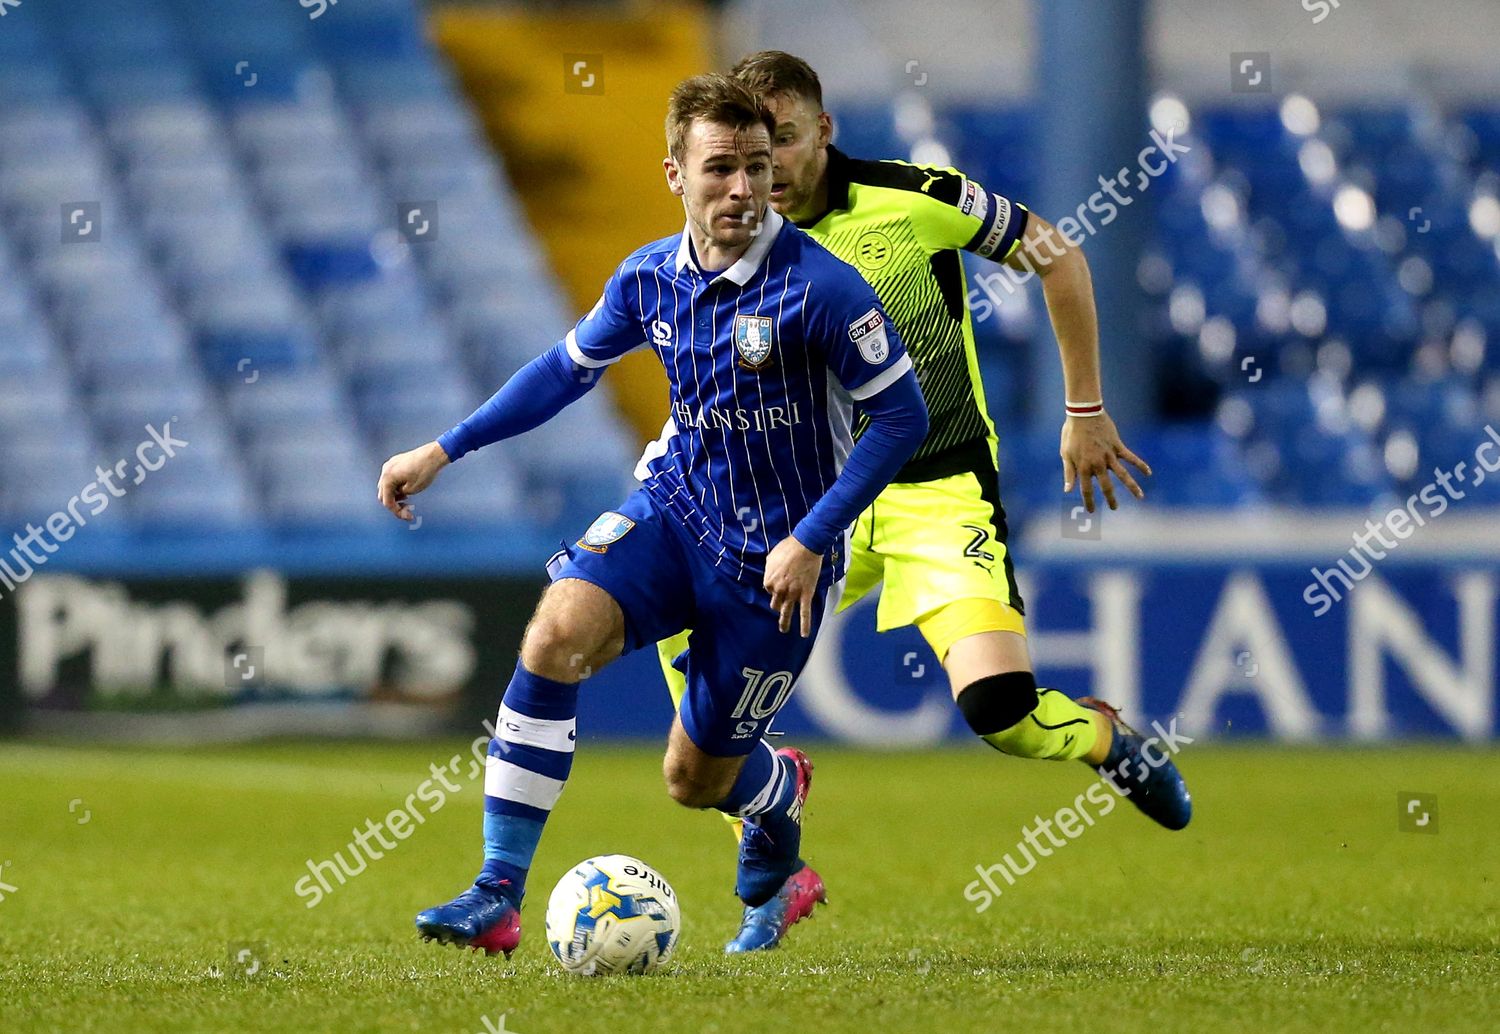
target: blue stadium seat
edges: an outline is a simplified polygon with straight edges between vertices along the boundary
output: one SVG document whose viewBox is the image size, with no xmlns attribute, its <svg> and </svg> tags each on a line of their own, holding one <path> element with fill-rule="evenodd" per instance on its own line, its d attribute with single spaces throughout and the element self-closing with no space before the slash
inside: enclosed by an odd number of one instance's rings
<svg viewBox="0 0 1500 1034">
<path fill-rule="evenodd" d="M 0 441 L 15 439 L 29 427 L 56 424 L 59 420 L 77 427 L 81 420 L 83 412 L 67 374 L 60 369 L 36 370 L 25 380 L 9 379 L 0 380 Z"/>
<path fill-rule="evenodd" d="M 68 14 L 46 6 L 0 33 L 0 398 L 0 430 L 32 463 L 40 454 L 14 433 L 25 427 L 68 436 L 79 469 L 97 429 L 106 448 L 122 447 L 145 419 L 191 419 L 204 446 L 166 471 L 127 508 L 135 520 L 318 521 L 359 511 L 368 517 L 369 454 L 362 437 L 420 420 L 431 435 L 484 397 L 460 359 L 459 338 L 445 310 L 514 277 L 517 319 L 538 306 L 563 307 L 513 197 L 456 94 L 452 75 L 432 56 L 412 0 L 364 0 L 318 25 L 287 0 L 238 0 L 234 5 L 206 5 L 194 0 L 75 0 Z M 295 463 L 297 435 L 319 434 L 346 473 L 257 484 L 268 511 L 262 515 L 236 456 L 243 447 L 260 463 L 278 433 L 288 446 L 278 457 Z M 452 242 L 409 254 L 395 238 L 396 202 L 440 198 Z M 453 497 L 483 519 L 518 519 L 516 473 L 500 464 L 494 477 L 456 489 Z M 61 238 L 61 204 L 78 200 L 100 200 L 104 243 L 69 249 Z M 221 426 L 204 374 L 222 387 L 234 432 Z M 605 438 L 619 434 L 598 411 L 588 418 Z M 356 422 L 350 386 L 356 386 L 369 423 Z M 73 385 L 89 388 L 81 407 Z"/>
<path fill-rule="evenodd" d="M 122 501 L 126 513 L 136 522 L 164 534 L 176 529 L 200 530 L 204 527 L 231 529 L 249 526 L 259 521 L 261 513 L 244 481 L 233 473 L 235 460 L 230 455 L 218 460 L 188 450 L 149 477 L 148 481 Z"/>
<path fill-rule="evenodd" d="M 332 335 L 341 339 L 385 326 L 399 325 L 424 319 L 430 308 L 423 286 L 410 267 L 398 267 L 381 276 L 368 278 L 324 293 L 318 300 L 320 314 Z"/>
<path fill-rule="evenodd" d="M 88 320 L 75 327 L 71 336 L 76 369 L 84 382 L 108 385 L 113 391 L 125 377 L 132 381 L 149 381 L 156 378 L 168 378 L 175 383 L 192 376 L 196 369 L 188 336 L 183 328 L 169 321 L 131 322 Z"/>
<path fill-rule="evenodd" d="M 342 93 L 356 108 L 367 109 L 408 103 L 414 99 L 438 101 L 453 97 L 454 86 L 448 74 L 427 60 L 371 60 L 347 64 L 338 69 L 337 77 Z"/>
<path fill-rule="evenodd" d="M 141 67 L 106 67 L 90 69 L 83 74 L 83 95 L 91 105 L 106 113 L 111 122 L 126 111 L 158 105 L 165 101 L 185 101 L 197 95 L 200 88 L 196 71 L 187 63 L 178 64 L 156 63 Z"/>
<path fill-rule="evenodd" d="M 1471 110 L 1462 114 L 1461 123 L 1473 133 L 1476 144 L 1474 163 L 1478 168 L 1492 170 L 1500 167 L 1500 108 L 1491 107 Z"/>
<path fill-rule="evenodd" d="M 0 109 L 0 159 L 12 155 L 20 158 L 40 151 L 55 152 L 69 147 L 80 148 L 92 137 L 94 130 L 86 111 L 70 98 L 55 102 L 19 107 L 8 105 Z"/>
<path fill-rule="evenodd" d="M 246 370 L 277 371 L 301 368 L 315 363 L 319 354 L 316 338 L 309 332 L 293 324 L 267 322 L 260 324 L 223 325 L 201 329 L 198 336 L 200 349 L 205 365 L 212 376 L 228 381 L 242 376 Z"/>
<path fill-rule="evenodd" d="M 840 105 L 833 112 L 835 129 L 833 145 L 853 157 L 872 159 L 904 156 L 902 144 L 897 136 L 890 107 L 885 104 L 863 106 L 845 103 Z"/>
<path fill-rule="evenodd" d="M 400 162 L 392 161 L 388 174 L 391 185 L 397 194 L 410 199 L 423 198 L 441 199 L 453 195 L 484 195 L 496 189 L 496 167 L 482 155 L 456 155 L 449 159 L 434 159 L 431 155 L 407 152 L 400 155 Z"/>
<path fill-rule="evenodd" d="M 0 378 L 15 379 L 27 378 L 47 371 L 60 372 L 60 365 L 48 329 L 33 321 L 10 321 L 0 315 Z"/>
<path fill-rule="evenodd" d="M 976 178 L 990 189 L 1024 201 L 1035 194 L 1040 128 L 1037 113 L 1031 109 L 1004 108 L 993 106 L 954 105 L 947 108 L 939 117 L 940 134 L 950 125 L 956 167 Z"/>
<path fill-rule="evenodd" d="M 218 49 L 253 58 L 221 58 L 205 67 L 204 79 L 208 95 L 221 104 L 236 109 L 253 109 L 261 106 L 316 101 L 326 98 L 332 92 L 332 77 L 322 64 L 302 53 L 253 49 L 242 42 L 227 41 Z"/>
<path fill-rule="evenodd" d="M 1346 127 L 1356 153 L 1368 155 L 1383 155 L 1413 143 L 1418 137 L 1419 114 L 1409 107 L 1373 105 L 1342 106 L 1334 115 L 1335 121 Z"/>
<path fill-rule="evenodd" d="M 363 112 L 361 127 L 366 138 L 379 145 L 398 145 L 425 150 L 429 159 L 434 156 L 436 149 L 474 149 L 477 155 L 480 141 L 476 125 L 465 111 L 451 104 L 433 100 L 411 100 Z"/>
<path fill-rule="evenodd" d="M 339 352 L 345 367 L 357 381 L 364 375 L 396 370 L 419 379 L 423 369 L 438 366 L 457 368 L 458 354 L 445 325 L 439 320 L 433 320 L 402 325 L 374 327 L 366 331 L 345 335 L 340 342 Z"/>
<path fill-rule="evenodd" d="M 214 155 L 223 151 L 224 139 L 213 110 L 194 95 L 184 98 L 159 97 L 149 104 L 114 114 L 109 121 L 108 133 L 127 158 L 150 158 L 157 161 L 172 159 L 186 160 L 196 155 L 212 161 Z"/>
<path fill-rule="evenodd" d="M 18 521 L 42 521 L 54 513 L 66 511 L 70 501 L 79 495 L 85 487 L 96 480 L 95 467 L 110 463 L 119 458 L 102 452 L 86 434 L 75 433 L 47 439 L 20 439 L 9 444 L 4 451 L 5 469 L 0 481 L 5 490 L 0 495 L 0 512 L 5 512 Z"/>
<path fill-rule="evenodd" d="M 151 419 L 192 418 L 200 445 L 121 508 L 136 522 L 374 523 L 386 519 L 367 497 L 375 463 L 462 418 L 507 375 L 556 340 L 576 318 L 451 73 L 427 45 L 414 0 L 350 0 L 316 22 L 292 0 L 74 0 L 0 25 L 0 455 L 0 507 L 49 506 Z M 1500 107 L 1453 112 L 1463 156 L 1420 102 L 1331 108 L 1313 139 L 1288 132 L 1277 106 L 1234 102 L 1194 112 L 1199 172 L 1159 184 L 1154 249 L 1163 257 L 1148 334 L 1181 391 L 1203 395 L 1192 417 L 1209 414 L 1219 393 L 1250 408 L 1253 428 L 1233 440 L 1205 425 L 1132 435 L 1158 466 L 1154 500 L 1166 506 L 1236 506 L 1262 499 L 1333 505 L 1361 504 L 1392 487 L 1378 450 L 1391 434 L 1411 433 L 1426 461 L 1473 443 L 1483 375 L 1500 368 L 1500 261 L 1467 221 L 1479 176 L 1500 166 Z M 434 520 L 522 522 L 619 501 L 637 450 L 598 391 L 511 449 L 490 450 L 467 462 L 428 504 Z M 1032 436 L 1018 427 L 1029 377 L 1021 351 L 1047 324 L 1034 286 L 976 327 L 1005 455 L 1007 500 L 1020 509 L 1056 506 L 1056 434 Z M 958 166 L 993 188 L 1024 198 L 1032 193 L 1039 126 L 1035 107 L 973 103 L 938 108 L 933 129 Z M 1330 401 L 1307 394 L 1312 355 L 1334 338 L 1344 342 L 1362 379 L 1385 385 L 1389 410 L 1377 426 L 1355 431 L 1328 417 Z M 863 157 L 904 157 L 890 104 L 837 105 L 838 146 Z M 1418 343 L 1440 341 L 1465 319 L 1492 343 L 1453 376 L 1431 376 L 1432 344 L 1412 374 Z M 61 204 L 102 200 L 104 243 L 72 248 L 61 241 Z M 436 201 L 442 222 L 438 240 L 411 248 L 398 239 L 397 202 Z M 1348 181 L 1369 190 L 1382 220 L 1370 230 L 1351 230 L 1334 215 L 1335 190 Z M 1166 319 L 1173 288 L 1196 291 L 1219 344 Z M 1310 183 L 1300 159 L 1326 145 L 1339 160 L 1332 183 Z M 1255 355 L 1266 379 L 1246 385 L 1236 363 Z M 1301 299 L 1291 327 L 1269 286 Z M 58 440 L 62 464 L 46 467 L 47 440 Z M 1321 303 L 1327 326 L 1305 317 Z M 1226 197 L 1243 217 L 1224 221 Z"/>
<path fill-rule="evenodd" d="M 66 307 L 56 313 L 55 323 L 66 332 L 70 333 L 92 320 L 149 321 L 162 321 L 170 319 L 168 305 L 161 292 L 154 284 L 130 283 L 106 283 L 93 285 L 89 292 L 76 298 Z"/>
<path fill-rule="evenodd" d="M 1169 427 L 1131 437 L 1131 449 L 1150 460 L 1153 476 L 1143 485 L 1154 505 L 1176 506 L 1200 509 L 1241 507 L 1263 501 L 1263 495 L 1236 448 L 1226 438 L 1204 434 L 1197 428 Z"/>
<path fill-rule="evenodd" d="M 185 420 L 197 420 L 214 407 L 210 394 L 197 371 L 188 370 L 170 378 L 144 378 L 130 382 L 101 383 L 94 385 L 88 409 L 96 421 L 112 425 L 145 417 L 160 422 L 176 417 Z"/>
<path fill-rule="evenodd" d="M 369 231 L 361 232 L 365 219 L 354 212 L 322 213 L 326 221 L 320 224 L 282 224 L 282 233 L 289 238 L 283 252 L 294 279 L 305 292 L 315 293 L 334 287 L 363 283 L 380 277 L 381 267 L 372 251 Z"/>
<path fill-rule="evenodd" d="M 415 6 L 406 0 L 368 0 L 341 13 L 340 19 L 325 19 L 311 24 L 310 36 L 323 54 L 335 61 L 369 61 L 373 60 L 408 61 L 435 68 L 426 58 L 425 34 Z"/>
<path fill-rule="evenodd" d="M 1253 153 L 1283 146 L 1291 137 L 1282 120 L 1279 107 L 1275 105 L 1233 105 L 1229 106 L 1209 106 L 1199 111 L 1195 120 L 1195 132 L 1215 151 L 1238 158 Z"/>
<path fill-rule="evenodd" d="M 71 95 L 72 86 L 67 76 L 54 63 L 23 60 L 0 60 L 0 104 L 8 108 L 25 105 L 62 102 Z"/>
<path fill-rule="evenodd" d="M 460 523 L 507 524 L 529 517 L 527 491 L 524 480 L 513 468 L 497 464 L 495 458 L 501 455 L 495 450 L 486 450 L 464 458 L 462 465 L 446 478 L 441 489 L 423 497 L 419 503 L 419 511 L 425 522 L 431 521 L 433 527 Z"/>
<path fill-rule="evenodd" d="M 55 44 L 39 19 L 12 17 L 7 19 L 6 31 L 0 34 L 0 68 L 14 67 L 23 62 L 35 61 L 52 53 Z"/>
<path fill-rule="evenodd" d="M 316 367 L 295 372 L 264 371 L 250 363 L 234 380 L 227 382 L 225 391 L 228 410 L 237 426 L 248 435 L 260 435 L 265 428 L 310 426 L 316 424 L 354 424 L 354 418 L 340 383 L 331 376 L 328 370 Z"/>
</svg>

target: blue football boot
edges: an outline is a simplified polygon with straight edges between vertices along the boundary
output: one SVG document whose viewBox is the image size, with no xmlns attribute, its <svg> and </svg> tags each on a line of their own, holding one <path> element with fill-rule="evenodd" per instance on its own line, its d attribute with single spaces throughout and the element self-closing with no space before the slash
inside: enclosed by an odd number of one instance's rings
<svg viewBox="0 0 1500 1034">
<path fill-rule="evenodd" d="M 760 906 L 745 908 L 740 929 L 735 938 L 725 946 L 726 953 L 737 953 L 774 948 L 780 943 L 792 925 L 804 918 L 812 918 L 816 905 L 827 902 L 827 894 L 822 878 L 809 866 L 802 862 L 801 868 L 788 878 L 775 896 Z"/>
<path fill-rule="evenodd" d="M 735 892 L 747 906 L 758 907 L 772 900 L 800 864 L 801 820 L 811 782 L 813 766 L 804 753 L 793 748 L 785 748 L 775 753 L 792 761 L 797 781 L 794 798 L 784 815 L 763 815 L 745 822 L 741 837 Z M 766 831 L 767 824 L 775 830 L 774 834 Z"/>
<path fill-rule="evenodd" d="M 416 916 L 415 923 L 423 939 L 484 950 L 487 955 L 503 953 L 508 959 L 518 945 L 521 934 L 519 907 L 509 896 L 510 880 L 496 882 L 479 882 L 450 902 L 424 910 Z"/>
<path fill-rule="evenodd" d="M 1109 719 L 1113 728 L 1113 740 L 1107 757 L 1097 768 L 1098 772 L 1118 787 L 1141 812 L 1168 829 L 1180 830 L 1189 823 L 1192 813 L 1191 796 L 1180 773 L 1169 755 L 1153 737 L 1144 737 L 1124 722 L 1115 708 L 1095 698 L 1085 697 L 1076 701 L 1082 706 L 1097 710 Z M 1143 749 L 1151 745 L 1150 757 Z"/>
</svg>

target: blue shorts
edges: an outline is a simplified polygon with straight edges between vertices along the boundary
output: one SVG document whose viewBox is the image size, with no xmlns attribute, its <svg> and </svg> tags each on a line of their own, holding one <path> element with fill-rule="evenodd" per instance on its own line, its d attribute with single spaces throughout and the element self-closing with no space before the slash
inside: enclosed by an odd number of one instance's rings
<svg viewBox="0 0 1500 1034">
<path fill-rule="evenodd" d="M 684 669 L 687 686 L 679 712 L 685 731 L 696 746 L 710 756 L 729 757 L 749 755 L 787 699 L 809 656 L 826 612 L 829 591 L 821 587 L 814 599 L 813 635 L 805 639 L 800 636 L 800 615 L 794 612 L 792 630 L 782 634 L 768 594 L 762 587 L 743 585 L 718 569 L 673 518 L 659 509 L 644 489 L 635 491 L 618 510 L 603 513 L 581 538 L 548 564 L 553 581 L 572 578 L 590 582 L 607 592 L 622 608 L 625 624 L 625 654 L 692 628 Z"/>
</svg>

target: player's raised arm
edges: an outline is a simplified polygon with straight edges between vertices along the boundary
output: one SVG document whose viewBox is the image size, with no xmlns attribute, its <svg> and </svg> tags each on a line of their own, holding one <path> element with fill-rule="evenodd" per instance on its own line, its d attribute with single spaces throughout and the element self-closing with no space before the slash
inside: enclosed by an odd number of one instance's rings
<svg viewBox="0 0 1500 1034">
<path fill-rule="evenodd" d="M 645 343 L 639 321 L 632 315 L 617 272 L 609 281 L 599 302 L 560 342 L 515 373 L 499 391 L 463 421 L 431 443 L 390 458 L 382 468 L 378 484 L 378 499 L 399 519 L 409 521 L 414 517 L 406 500 L 429 487 L 444 467 L 476 449 L 521 434 L 543 424 L 589 391 L 598 382 L 602 370 Z"/>
<path fill-rule="evenodd" d="M 953 169 L 922 169 L 928 178 L 914 212 L 913 226 L 925 245 L 934 250 L 958 248 L 1041 276 L 1046 304 L 1058 343 L 1063 366 L 1068 417 L 1063 428 L 1060 450 L 1064 468 L 1064 492 L 1070 492 L 1077 479 L 1088 511 L 1095 510 L 1094 482 L 1097 478 L 1111 510 L 1117 507 L 1110 471 L 1137 497 L 1143 499 L 1143 491 L 1121 461 L 1129 462 L 1149 476 L 1150 467 L 1124 445 L 1110 417 L 1103 411 L 1098 326 L 1090 271 L 1081 247 L 1064 237 L 1053 225 L 1014 200 L 991 191 Z"/>
<path fill-rule="evenodd" d="M 786 538 L 767 557 L 765 585 L 780 616 L 780 629 L 789 630 L 793 609 L 800 609 L 800 633 L 805 637 L 811 634 L 812 606 L 822 559 L 835 541 L 873 501 L 920 446 L 928 431 L 928 412 L 913 368 L 900 337 L 871 292 L 865 291 L 861 304 L 869 307 L 850 321 L 840 319 L 830 331 L 829 365 L 836 378 L 870 420 L 833 484 Z"/>
<path fill-rule="evenodd" d="M 1058 232 L 1053 225 L 1031 212 L 1024 231 L 1005 263 L 1013 268 L 1035 271 L 1042 279 L 1045 301 L 1058 344 L 1064 375 L 1067 417 L 1061 434 L 1060 453 L 1064 470 L 1063 492 L 1070 492 L 1078 479 L 1087 511 L 1095 511 L 1094 480 L 1098 481 L 1110 509 L 1118 508 L 1110 472 L 1139 499 L 1145 495 L 1122 460 L 1149 476 L 1151 467 L 1124 444 L 1114 423 L 1103 408 L 1098 323 L 1090 270 L 1081 247 Z"/>
</svg>

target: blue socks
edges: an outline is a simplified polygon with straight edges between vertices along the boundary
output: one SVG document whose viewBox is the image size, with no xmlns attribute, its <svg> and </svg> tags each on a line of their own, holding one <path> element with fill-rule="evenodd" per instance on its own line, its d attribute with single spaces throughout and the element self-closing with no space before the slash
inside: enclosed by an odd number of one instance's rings
<svg viewBox="0 0 1500 1034">
<path fill-rule="evenodd" d="M 575 748 L 578 685 L 556 682 L 530 673 L 520 663 L 503 697 L 486 760 L 484 833 L 485 863 L 476 883 L 498 890 L 503 882 L 509 885 L 502 891 L 519 906 L 525 887 L 525 883 L 545 822 L 561 793 L 570 772 Z"/>
<path fill-rule="evenodd" d="M 727 797 L 716 808 L 732 815 L 751 820 L 774 835 L 787 824 L 798 825 L 798 821 L 788 816 L 788 810 L 796 795 L 796 770 L 790 759 L 777 755 L 763 739 L 748 757 Z"/>
<path fill-rule="evenodd" d="M 794 814 L 797 784 L 796 766 L 790 759 L 775 754 L 762 740 L 748 758 L 728 797 L 717 807 L 746 819 L 736 876 L 736 893 L 747 906 L 758 907 L 771 899 L 798 866 L 801 839 L 800 814 Z"/>
</svg>

